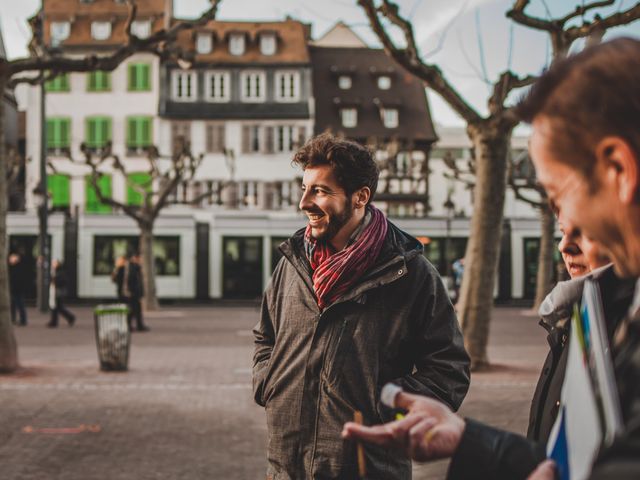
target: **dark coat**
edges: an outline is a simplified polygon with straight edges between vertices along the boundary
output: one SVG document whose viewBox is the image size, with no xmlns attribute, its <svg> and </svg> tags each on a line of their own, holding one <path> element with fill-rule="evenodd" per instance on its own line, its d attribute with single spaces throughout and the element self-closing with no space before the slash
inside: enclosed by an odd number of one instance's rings
<svg viewBox="0 0 640 480">
<path fill-rule="evenodd" d="M 469 419 L 460 443 L 450 464 L 447 480 L 524 480 L 546 456 L 545 451 L 546 441 L 536 442 L 519 435 L 494 428 Z M 613 345 L 615 373 L 620 396 L 625 432 L 612 446 L 601 453 L 595 463 L 590 479 L 595 480 L 615 479 L 628 480 L 640 478 L 640 381 L 640 298 L 637 298 L 638 306 L 624 345 Z M 612 322 L 608 319 L 626 315 L 630 300 L 629 291 L 630 281 L 616 279 L 611 268 L 597 272 L 610 339 L 613 335 L 613 329 L 622 321 Z M 555 378 L 564 378 L 564 370 L 557 370 Z M 551 404 L 551 400 L 547 397 L 546 402 Z"/>
<path fill-rule="evenodd" d="M 277 266 L 264 295 L 260 320 L 254 329 L 255 345 L 253 376 L 254 396 L 257 403 L 266 407 L 269 440 L 268 449 L 268 476 L 274 480 L 311 478 L 334 479 L 357 478 L 357 466 L 355 444 L 341 440 L 340 433 L 345 422 L 353 419 L 354 410 L 362 412 L 365 425 L 390 421 L 390 414 L 379 402 L 380 389 L 385 383 L 393 381 L 409 391 L 437 398 L 456 410 L 461 403 L 469 387 L 469 359 L 464 349 L 458 322 L 444 286 L 436 271 L 422 255 L 422 244 L 390 223 L 382 251 L 374 265 L 348 293 L 320 313 L 313 291 L 310 267 L 303 250 L 303 229 L 280 246 L 283 257 Z M 365 449 L 368 477 L 377 480 L 411 478 L 411 462 L 379 447 L 367 445 Z"/>
<path fill-rule="evenodd" d="M 135 299 L 141 299 L 144 295 L 144 291 L 142 271 L 140 265 L 133 262 L 128 262 L 128 271 L 126 275 L 128 292 L 130 298 Z"/>
<path fill-rule="evenodd" d="M 603 310 L 607 312 L 606 319 L 610 343 L 616 327 L 627 311 L 632 298 L 635 281 L 619 279 L 614 274 L 613 267 L 610 265 L 596 270 L 586 276 L 564 282 L 559 282 L 540 307 L 541 324 L 549 333 L 547 339 L 550 349 L 542 369 L 532 400 L 527 437 L 533 440 L 546 444 L 558 413 L 568 354 L 567 342 L 573 306 L 581 301 L 583 284 L 586 278 L 592 278 L 598 281 L 603 305 Z"/>
<path fill-rule="evenodd" d="M 21 257 L 20 261 L 15 264 L 9 264 L 8 267 L 9 272 L 10 292 L 14 295 L 23 295 L 26 291 L 30 278 L 28 274 L 27 267 L 23 259 Z"/>
<path fill-rule="evenodd" d="M 55 295 L 56 299 L 63 299 L 67 297 L 68 293 L 68 279 L 64 267 L 60 264 L 55 270 L 53 274 L 52 281 L 55 287 Z"/>
<path fill-rule="evenodd" d="M 111 275 L 112 280 L 116 285 L 116 291 L 118 299 L 122 299 L 125 298 L 124 291 L 124 285 L 126 265 L 122 265 L 115 268 Z"/>
</svg>

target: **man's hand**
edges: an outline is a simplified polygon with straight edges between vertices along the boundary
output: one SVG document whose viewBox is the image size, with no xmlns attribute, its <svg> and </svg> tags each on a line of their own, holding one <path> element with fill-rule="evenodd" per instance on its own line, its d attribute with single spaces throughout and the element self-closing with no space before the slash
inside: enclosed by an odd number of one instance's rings
<svg viewBox="0 0 640 480">
<path fill-rule="evenodd" d="M 464 420 L 451 411 L 447 406 L 431 398 L 400 392 L 395 398 L 395 407 L 404 409 L 408 412 L 405 418 L 396 421 L 370 427 L 360 425 L 350 422 L 345 424 L 342 433 L 343 438 L 359 440 L 397 449 L 404 453 L 408 457 L 420 461 L 434 460 L 449 457 L 455 452 L 460 442 L 465 426 Z"/>
<path fill-rule="evenodd" d="M 538 465 L 538 467 L 530 475 L 527 480 L 555 480 L 555 463 L 550 460 L 546 460 Z"/>
</svg>

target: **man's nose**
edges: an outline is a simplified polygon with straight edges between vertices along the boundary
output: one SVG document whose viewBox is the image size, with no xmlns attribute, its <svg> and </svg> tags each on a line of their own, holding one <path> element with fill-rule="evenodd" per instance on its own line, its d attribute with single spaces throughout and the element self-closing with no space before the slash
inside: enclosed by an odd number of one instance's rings
<svg viewBox="0 0 640 480">
<path fill-rule="evenodd" d="M 304 190 L 302 193 L 301 200 L 300 198 L 299 206 L 300 210 L 308 210 L 312 204 L 308 190 Z"/>
</svg>

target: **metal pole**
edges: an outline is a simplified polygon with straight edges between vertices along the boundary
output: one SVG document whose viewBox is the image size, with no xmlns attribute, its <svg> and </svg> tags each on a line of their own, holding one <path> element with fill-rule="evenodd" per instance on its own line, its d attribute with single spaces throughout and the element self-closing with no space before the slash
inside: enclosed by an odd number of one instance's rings
<svg viewBox="0 0 640 480">
<path fill-rule="evenodd" d="M 39 221 L 39 249 L 40 253 L 39 298 L 39 309 L 41 313 L 47 313 L 49 306 L 50 251 L 48 229 L 48 191 L 46 167 L 47 151 L 47 139 L 45 97 L 45 83 L 42 82 L 40 88 L 41 137 L 40 152 L 40 179 L 39 188 L 42 199 L 41 205 L 38 207 Z"/>
</svg>

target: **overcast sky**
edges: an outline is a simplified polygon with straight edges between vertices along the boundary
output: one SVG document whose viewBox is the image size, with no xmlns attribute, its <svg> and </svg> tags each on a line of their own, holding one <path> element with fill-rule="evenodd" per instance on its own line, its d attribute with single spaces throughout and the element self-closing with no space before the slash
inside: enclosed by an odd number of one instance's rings
<svg viewBox="0 0 640 480">
<path fill-rule="evenodd" d="M 398 0 L 402 13 L 413 21 L 415 34 L 423 56 L 430 62 L 438 64 L 449 80 L 472 105 L 482 113 L 486 113 L 486 103 L 490 89 L 483 78 L 493 82 L 504 69 L 509 67 L 520 75 L 539 72 L 548 64 L 549 44 L 547 35 L 514 25 L 504 17 L 514 0 Z M 370 32 L 366 19 L 354 0 L 227 0 L 223 0 L 220 5 L 218 18 L 225 20 L 279 20 L 288 15 L 313 25 L 313 37 L 319 37 L 337 21 L 341 20 L 351 26 L 357 34 L 372 46 L 378 46 L 375 36 Z M 30 34 L 26 19 L 37 12 L 41 0 L 0 0 L 0 23 L 9 59 L 27 55 L 26 47 Z M 528 13 L 545 18 L 558 17 L 572 11 L 582 0 L 532 0 Z M 434 118 L 438 123 L 446 125 L 462 125 L 461 120 L 433 93 L 429 97 Z M 186 18 L 197 16 L 207 8 L 208 0 L 174 0 L 175 16 Z M 607 38 L 622 35 L 640 36 L 640 22 L 636 22 L 633 26 L 615 29 L 609 33 Z M 627 9 L 638 0 L 618 0 L 605 13 Z"/>
</svg>

